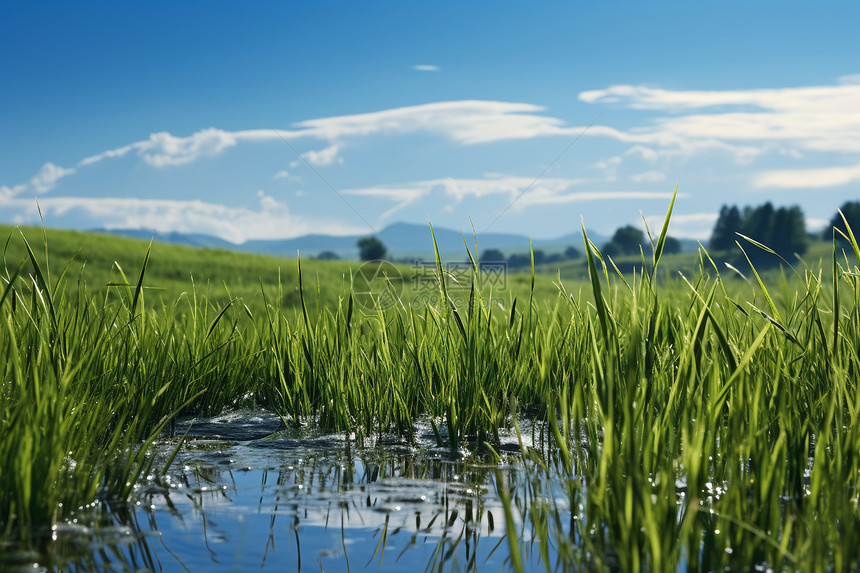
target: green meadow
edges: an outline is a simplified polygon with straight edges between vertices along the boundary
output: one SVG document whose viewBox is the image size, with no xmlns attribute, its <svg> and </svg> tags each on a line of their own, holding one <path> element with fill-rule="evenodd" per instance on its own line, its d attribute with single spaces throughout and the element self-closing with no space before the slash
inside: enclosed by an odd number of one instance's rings
<svg viewBox="0 0 860 573">
<path fill-rule="evenodd" d="M 365 438 L 392 433 L 412 440 L 417 420 L 430 418 L 439 446 L 498 459 L 500 429 L 515 428 L 525 415 L 542 429 L 541 446 L 522 446 L 525 487 L 514 487 L 498 475 L 512 569 L 523 571 L 521 523 L 547 570 L 751 570 L 758 566 L 779 570 L 838 571 L 860 569 L 860 274 L 858 241 L 815 245 L 802 261 L 784 261 L 778 271 L 724 266 L 705 252 L 661 257 L 669 218 L 647 254 L 638 259 L 613 261 L 585 242 L 586 260 L 508 277 L 503 289 L 477 271 L 465 282 L 438 259 L 430 268 L 432 298 L 415 287 L 408 264 L 375 279 L 369 289 L 356 281 L 359 263 L 284 259 L 163 245 L 88 233 L 0 227 L 5 241 L 0 296 L 0 533 L 3 548 L 37 548 L 51 529 L 97 502 L 129 499 L 141 477 L 165 474 L 170 463 L 149 452 L 179 414 L 212 415 L 237 406 L 265 408 L 278 413 L 288 425 L 308 424 Z M 478 266 L 476 246 L 467 238 L 462 258 Z M 741 240 L 740 251 L 768 247 Z"/>
</svg>

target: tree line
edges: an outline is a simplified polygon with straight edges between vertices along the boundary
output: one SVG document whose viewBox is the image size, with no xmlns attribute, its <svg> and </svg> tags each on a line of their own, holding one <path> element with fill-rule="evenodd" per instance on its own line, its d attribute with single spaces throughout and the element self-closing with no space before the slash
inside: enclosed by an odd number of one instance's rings
<svg viewBox="0 0 860 573">
<path fill-rule="evenodd" d="M 744 240 L 740 235 L 746 236 L 766 246 L 787 260 L 805 253 L 814 237 L 807 232 L 803 212 L 798 205 L 776 207 L 770 201 L 755 207 L 724 204 L 721 208 L 709 241 L 709 250 L 725 255 L 730 252 L 737 252 L 736 241 L 740 243 L 752 262 L 759 265 L 776 264 L 779 260 L 768 253 Z M 625 225 L 617 229 L 610 240 L 601 246 L 601 252 L 612 257 L 638 255 L 642 252 L 649 254 L 651 246 L 642 231 L 631 225 Z M 531 256 L 529 252 L 506 255 L 499 249 L 485 249 L 478 259 L 484 262 L 506 262 L 511 268 L 522 268 L 531 266 Z M 385 246 L 377 237 L 364 237 L 357 241 L 361 260 L 383 260 L 388 252 Z M 581 258 L 582 254 L 575 246 L 568 246 L 563 252 L 548 254 L 539 249 L 533 251 L 535 264 L 552 264 Z M 847 231 L 843 217 L 837 212 L 832 217 L 829 224 L 820 235 L 821 240 L 830 241 L 835 236 L 838 244 L 843 245 Z M 847 201 L 839 208 L 856 236 L 860 235 L 860 201 Z M 667 237 L 663 253 L 668 254 L 681 253 L 681 242 L 672 237 Z M 327 251 L 319 254 L 318 258 L 338 258 L 336 254 Z"/>
<path fill-rule="evenodd" d="M 569 260 L 575 260 L 582 256 L 581 252 L 573 246 L 569 246 L 561 253 L 555 253 L 547 255 L 543 250 L 536 249 L 531 252 L 519 253 L 514 253 L 506 257 L 502 251 L 497 249 L 487 249 L 481 253 L 479 261 L 484 262 L 506 262 L 509 267 L 514 268 L 523 268 L 531 266 L 531 257 L 533 252 L 535 265 L 557 263 Z"/>
<path fill-rule="evenodd" d="M 775 208 L 770 201 L 756 207 L 748 206 L 741 209 L 736 205 L 722 205 L 709 242 L 709 249 L 716 252 L 736 251 L 736 241 L 740 244 L 754 264 L 778 263 L 778 260 L 768 253 L 744 240 L 740 235 L 750 238 L 766 246 L 787 260 L 791 260 L 795 254 L 801 255 L 805 253 L 814 237 L 807 232 L 803 212 L 798 205 Z M 860 202 L 850 201 L 843 204 L 841 210 L 852 229 L 856 231 L 860 226 Z M 822 240 L 830 241 L 834 235 L 834 228 L 847 234 L 842 216 L 837 212 L 833 216 L 821 235 Z M 837 241 L 841 243 L 844 239 L 836 232 Z"/>
</svg>

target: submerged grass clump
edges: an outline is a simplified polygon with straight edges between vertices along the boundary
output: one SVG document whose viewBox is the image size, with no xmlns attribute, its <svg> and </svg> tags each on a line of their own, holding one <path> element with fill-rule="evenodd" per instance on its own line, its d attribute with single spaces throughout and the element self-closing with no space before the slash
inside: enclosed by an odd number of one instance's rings
<svg viewBox="0 0 860 573">
<path fill-rule="evenodd" d="M 669 279 L 659 268 L 669 216 L 647 261 L 626 277 L 584 237 L 590 274 L 585 296 L 571 293 L 559 279 L 557 297 L 490 299 L 476 272 L 466 304 L 453 300 L 450 280 L 437 257 L 438 305 L 405 303 L 365 312 L 348 289 L 335 304 L 309 310 L 301 265 L 297 267 L 298 306 L 284 309 L 280 283 L 273 299 L 268 284 L 255 304 L 229 296 L 216 306 L 194 288 L 171 303 L 153 304 L 145 286 L 149 251 L 135 281 L 123 279 L 92 295 L 65 272 L 53 281 L 47 264 L 26 245 L 27 259 L 4 272 L 0 302 L 0 524 L 3 538 L 24 545 L 93 500 L 127 499 L 138 477 L 159 472 L 147 450 L 178 412 L 215 413 L 240 401 L 253 400 L 278 412 L 286 421 L 368 436 L 393 432 L 411 439 L 418 416 L 429 415 L 440 446 L 490 451 L 499 446 L 499 432 L 525 413 L 537 419 L 546 433 L 545 448 L 524 448 L 528 487 L 508 489 L 498 480 L 508 526 L 529 526 L 532 547 L 522 547 L 509 530 L 512 566 L 521 569 L 520 550 L 537 550 L 548 569 L 688 570 L 749 569 L 759 564 L 776 569 L 840 570 L 860 568 L 860 419 L 860 249 L 849 229 L 853 253 L 839 257 L 834 242 L 831 273 L 806 268 L 781 276 L 774 287 L 750 265 L 751 282 L 725 277 L 703 249 L 694 276 Z M 743 248 L 768 248 L 748 241 Z"/>
</svg>

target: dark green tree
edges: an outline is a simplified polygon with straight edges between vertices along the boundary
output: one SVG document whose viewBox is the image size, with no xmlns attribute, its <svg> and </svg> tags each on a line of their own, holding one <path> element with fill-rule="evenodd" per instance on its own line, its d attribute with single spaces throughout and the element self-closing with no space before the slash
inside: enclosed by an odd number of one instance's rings
<svg viewBox="0 0 860 573">
<path fill-rule="evenodd" d="M 617 257 L 624 254 L 623 250 L 620 244 L 614 240 L 610 240 L 609 242 L 604 244 L 601 251 L 604 256 Z"/>
<path fill-rule="evenodd" d="M 789 208 L 781 207 L 774 212 L 770 236 L 768 246 L 788 260 L 794 254 L 804 254 L 807 248 L 809 240 L 805 227 L 805 220 L 800 207 L 795 205 Z"/>
<path fill-rule="evenodd" d="M 360 259 L 363 261 L 370 261 L 381 260 L 386 256 L 387 250 L 383 243 L 378 238 L 373 236 L 361 238 L 356 242 L 359 249 Z"/>
<path fill-rule="evenodd" d="M 564 257 L 567 259 L 577 259 L 582 257 L 582 253 L 578 249 L 573 246 L 568 246 L 564 252 Z"/>
<path fill-rule="evenodd" d="M 517 268 L 528 267 L 531 265 L 531 256 L 528 254 L 519 253 L 515 253 L 509 256 L 507 261 L 509 266 L 513 268 Z"/>
<path fill-rule="evenodd" d="M 768 247 L 787 260 L 791 260 L 795 253 L 799 255 L 805 253 L 808 247 L 809 238 L 806 232 L 804 215 L 799 206 L 783 207 L 775 209 L 772 203 L 767 202 L 757 207 L 746 206 L 741 213 L 736 206 L 723 205 L 713 231 L 710 243 L 711 249 L 717 251 L 729 251 L 737 239 L 734 233 L 740 233 Z M 778 258 L 755 246 L 741 239 L 739 242 L 752 263 L 764 266 L 779 263 Z M 746 258 L 738 253 L 737 263 L 742 264 Z"/>
<path fill-rule="evenodd" d="M 644 249 L 648 244 L 642 231 L 630 225 L 626 225 L 617 229 L 610 242 L 604 245 L 603 252 L 611 256 L 622 255 L 634 255 L 640 253 L 640 246 Z"/>
<path fill-rule="evenodd" d="M 667 236 L 664 243 L 663 254 L 674 254 L 681 253 L 682 249 L 681 242 L 677 239 L 673 237 Z"/>
<path fill-rule="evenodd" d="M 341 258 L 335 252 L 328 250 L 324 250 L 317 254 L 316 258 L 320 260 L 337 260 Z"/>
<path fill-rule="evenodd" d="M 775 210 L 773 204 L 769 201 L 755 208 L 749 206 L 745 208 L 740 232 L 745 235 L 762 243 L 769 246 L 773 239 L 775 230 L 774 223 Z"/>
<path fill-rule="evenodd" d="M 848 201 L 843 204 L 840 209 L 844 215 L 855 237 L 860 241 L 860 201 Z M 842 216 L 837 212 L 832 217 L 829 224 L 822 233 L 822 238 L 827 241 L 831 240 L 833 236 L 833 229 L 836 228 L 846 235 L 848 234 Z M 839 233 L 836 233 L 837 241 L 841 242 L 845 241 Z"/>
<path fill-rule="evenodd" d="M 502 262 L 506 260 L 506 258 L 503 252 L 497 249 L 486 249 L 480 256 L 479 261 L 482 263 L 498 262 Z"/>
<path fill-rule="evenodd" d="M 742 220 L 741 213 L 736 205 L 729 206 L 723 205 L 712 233 L 709 245 L 710 249 L 716 251 L 726 251 L 730 250 L 735 246 L 736 232 L 740 231 L 742 224 Z"/>
</svg>

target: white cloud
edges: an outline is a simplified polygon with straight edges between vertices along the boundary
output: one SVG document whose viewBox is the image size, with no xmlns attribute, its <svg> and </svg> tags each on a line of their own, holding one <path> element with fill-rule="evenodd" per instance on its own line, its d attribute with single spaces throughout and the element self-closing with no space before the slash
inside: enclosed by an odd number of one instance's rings
<svg viewBox="0 0 860 573">
<path fill-rule="evenodd" d="M 285 204 L 261 191 L 257 191 L 259 208 L 232 207 L 198 200 L 188 201 L 153 199 L 102 197 L 98 198 L 82 197 L 50 197 L 40 201 L 40 206 L 45 217 L 60 216 L 77 211 L 97 221 L 107 229 L 127 228 L 148 229 L 163 232 L 208 233 L 236 243 L 251 239 L 278 239 L 295 237 L 310 233 L 349 234 L 359 234 L 367 231 L 366 227 L 345 224 L 341 221 L 323 217 L 309 217 L 293 215 Z M 29 201 L 21 199 L 4 199 L 0 196 L 0 203 L 6 210 L 18 210 L 17 218 L 23 221 L 26 213 L 32 217 L 35 206 Z"/>
<path fill-rule="evenodd" d="M 397 202 L 395 206 L 382 214 L 382 220 L 425 197 L 436 194 L 452 198 L 457 204 L 467 198 L 484 198 L 494 195 L 503 195 L 506 202 L 515 211 L 538 205 L 552 205 L 604 200 L 638 199 L 642 200 L 659 199 L 664 200 L 671 199 L 673 192 L 627 191 L 570 191 L 573 187 L 589 183 L 588 179 L 548 178 L 536 180 L 529 177 L 502 176 L 486 179 L 463 179 L 447 178 L 412 182 L 403 184 L 342 190 L 342 194 L 349 195 L 381 198 Z"/>
<path fill-rule="evenodd" d="M 629 176 L 633 182 L 639 183 L 654 182 L 661 182 L 666 180 L 666 174 L 660 171 L 653 170 Z"/>
<path fill-rule="evenodd" d="M 515 208 L 521 209 L 529 206 L 540 205 L 564 204 L 597 201 L 632 200 L 671 200 L 673 192 L 631 191 L 625 190 L 576 192 L 561 194 L 553 194 L 544 189 L 537 189 L 535 193 L 527 193 L 515 204 Z M 682 198 L 687 196 L 679 192 L 678 197 Z"/>
<path fill-rule="evenodd" d="M 194 133 L 190 136 L 180 137 L 167 132 L 159 132 L 151 134 L 148 139 L 139 141 L 85 158 L 79 163 L 79 167 L 90 165 L 107 159 L 123 157 L 132 151 L 153 167 L 160 168 L 168 166 L 189 164 L 203 157 L 213 157 L 241 142 L 256 142 L 295 138 L 306 134 L 292 131 L 264 129 L 235 131 L 231 132 L 211 127 Z"/>
<path fill-rule="evenodd" d="M 139 146 L 139 155 L 148 163 L 156 168 L 179 165 L 190 163 L 202 157 L 212 157 L 237 144 L 237 137 L 232 133 L 213 128 L 207 128 L 188 137 L 177 137 L 167 132 L 152 133 L 148 141 Z"/>
<path fill-rule="evenodd" d="M 656 161 L 660 155 L 654 149 L 641 145 L 634 145 L 625 152 L 624 156 L 632 156 L 639 155 L 643 160 L 650 161 Z"/>
<path fill-rule="evenodd" d="M 288 178 L 289 176 L 289 172 L 285 170 L 280 170 L 274 174 L 273 179 L 278 180 L 276 179 L 281 179 Z"/>
<path fill-rule="evenodd" d="M 338 154 L 340 147 L 339 145 L 335 144 L 321 150 L 315 151 L 308 151 L 302 154 L 305 160 L 312 165 L 317 166 L 326 166 L 330 165 L 336 161 L 342 164 L 343 160 Z"/>
<path fill-rule="evenodd" d="M 202 158 L 214 157 L 242 142 L 257 142 L 284 139 L 312 138 L 331 141 L 347 137 L 360 137 L 428 132 L 443 136 L 462 144 L 471 144 L 495 141 L 577 133 L 582 128 L 567 128 L 560 119 L 538 114 L 544 107 L 529 104 L 486 101 L 453 101 L 398 108 L 362 114 L 315 119 L 297 123 L 294 130 L 263 129 L 230 131 L 214 128 L 208 128 L 184 137 L 165 132 L 154 133 L 147 139 L 89 156 L 79 162 L 78 168 L 91 165 L 109 159 L 124 157 L 133 152 L 151 166 L 159 168 L 189 164 Z M 338 155 L 342 144 L 336 143 L 323 149 L 304 152 L 304 156 L 312 165 L 326 165 L 344 160 Z M 40 190 L 50 187 L 52 175 L 55 179 L 73 173 L 75 169 L 59 169 L 53 173 L 43 172 L 33 180 L 39 183 Z"/>
<path fill-rule="evenodd" d="M 678 238 L 686 238 L 699 240 L 705 243 L 711 236 L 713 227 L 719 217 L 718 213 L 703 212 L 702 213 L 680 214 L 673 214 L 670 220 L 669 235 Z M 645 218 L 652 233 L 658 234 L 664 223 L 665 219 L 665 213 L 660 214 L 648 215 Z"/>
<path fill-rule="evenodd" d="M 132 150 L 142 145 L 142 141 L 137 143 L 128 145 L 115 149 L 106 151 L 93 156 L 88 157 L 79 162 L 79 167 L 93 164 L 101 161 L 105 159 L 122 157 Z"/>
<path fill-rule="evenodd" d="M 94 164 L 108 159 L 124 157 L 133 151 L 148 164 L 157 168 L 190 164 L 202 158 L 213 157 L 243 142 L 258 142 L 312 138 L 333 143 L 327 148 L 304 152 L 305 158 L 314 165 L 326 165 L 343 160 L 338 154 L 341 148 L 340 140 L 349 137 L 367 137 L 377 135 L 400 135 L 418 132 L 432 133 L 446 137 L 460 144 L 472 144 L 515 139 L 527 139 L 542 136 L 578 134 L 582 128 L 566 127 L 563 120 L 539 114 L 545 109 L 538 105 L 492 101 L 467 100 L 442 102 L 397 108 L 361 114 L 314 119 L 296 123 L 293 130 L 275 129 L 260 129 L 228 131 L 212 127 L 198 131 L 188 136 L 177 136 L 165 131 L 151 134 L 149 138 L 89 156 L 79 162 L 78 168 Z M 73 169 L 64 171 L 61 176 L 73 173 Z M 616 133 L 609 128 L 601 128 L 605 131 Z"/>
<path fill-rule="evenodd" d="M 616 156 L 612 156 L 601 160 L 594 164 L 595 168 L 606 172 L 607 175 L 611 177 L 614 176 L 617 168 L 622 162 L 623 160 L 622 156 L 618 155 Z"/>
<path fill-rule="evenodd" d="M 12 187 L 6 186 L 0 186 L 0 200 L 9 199 L 17 195 L 26 190 L 27 186 L 28 185 L 20 184 Z"/>
<path fill-rule="evenodd" d="M 616 105 L 653 112 L 649 122 L 625 130 L 601 124 L 588 128 L 587 135 L 612 139 L 631 145 L 625 152 L 596 163 L 610 179 L 623 161 L 634 158 L 652 162 L 674 159 L 685 160 L 697 154 L 716 153 L 729 154 L 738 164 L 750 164 L 763 154 L 776 154 L 799 161 L 819 161 L 823 154 L 840 155 L 840 164 L 813 169 L 777 170 L 761 173 L 753 183 L 760 187 L 835 186 L 858 180 L 856 168 L 843 166 L 860 154 L 860 84 L 855 76 L 843 76 L 837 85 L 773 89 L 710 91 L 675 91 L 642 86 L 620 85 L 580 93 L 579 100 L 592 104 Z M 165 132 L 153 133 L 146 139 L 86 157 L 75 168 L 67 169 L 48 163 L 26 185 L 4 186 L 1 193 L 16 195 L 31 187 L 36 194 L 50 191 L 59 179 L 89 165 L 134 154 L 155 169 L 186 165 L 204 158 L 212 158 L 244 142 L 290 141 L 308 138 L 324 142 L 329 146 L 303 152 L 307 162 L 320 167 L 343 161 L 342 150 L 346 139 L 424 133 L 440 136 L 462 145 L 553 136 L 577 136 L 585 129 L 546 114 L 544 106 L 496 101 L 464 100 L 431 103 L 359 114 L 319 118 L 296 123 L 288 130 L 259 129 L 228 131 L 211 127 L 184 137 Z M 439 183 L 451 197 L 484 193 L 509 193 L 510 178 L 500 178 L 492 186 L 478 179 Z M 667 171 L 666 165 L 659 169 L 640 169 L 630 177 L 634 182 L 659 181 L 657 173 Z M 542 192 L 556 198 L 561 193 L 542 180 Z"/>
<path fill-rule="evenodd" d="M 538 114 L 544 107 L 531 104 L 469 100 L 433 103 L 355 115 L 331 117 L 300 122 L 295 126 L 302 129 L 304 134 L 331 141 L 349 137 L 422 132 L 439 134 L 462 144 L 472 144 L 513 139 L 526 139 L 547 135 L 567 135 L 572 128 L 565 128 L 563 120 Z"/>
<path fill-rule="evenodd" d="M 649 159 L 687 157 L 708 151 L 720 151 L 730 153 L 738 164 L 747 165 L 763 154 L 774 153 L 800 161 L 808 155 L 821 160 L 821 153 L 848 156 L 860 154 L 860 75 L 841 77 L 838 85 L 772 89 L 713 91 L 674 91 L 638 86 L 618 86 L 580 93 L 580 100 L 597 104 L 616 104 L 635 109 L 649 110 L 665 113 L 650 124 L 625 131 L 598 126 L 589 133 L 636 144 L 635 149 L 648 150 L 642 156 Z M 771 170 L 753 176 L 752 185 L 758 188 L 823 188 L 843 185 L 860 180 L 860 165 L 844 167 L 844 160 L 837 166 Z"/>
<path fill-rule="evenodd" d="M 612 86 L 606 89 L 582 92 L 579 96 L 580 101 L 596 104 L 617 104 L 628 108 L 660 112 L 664 113 L 649 125 L 623 131 L 597 126 L 589 134 L 611 137 L 626 142 L 665 148 L 657 152 L 688 153 L 718 148 L 733 153 L 740 162 L 749 162 L 762 153 L 774 151 L 795 155 L 803 150 L 844 154 L 860 154 L 860 84 L 853 82 L 853 77 L 842 77 L 842 83 L 830 86 L 814 86 L 791 88 L 717 91 L 676 91 L 629 85 Z"/>
<path fill-rule="evenodd" d="M 39 194 L 51 191 L 55 186 L 57 181 L 61 178 L 75 173 L 75 168 L 63 168 L 55 165 L 52 163 L 48 162 L 43 165 L 38 174 L 33 177 L 30 181 L 30 185 L 35 192 Z M 18 185 L 12 188 L 12 190 L 17 189 L 23 191 L 23 186 Z"/>
<path fill-rule="evenodd" d="M 416 71 L 427 71 L 432 72 L 441 71 L 441 67 L 434 65 L 416 65 L 411 68 Z"/>
<path fill-rule="evenodd" d="M 820 233 L 822 231 L 831 223 L 829 219 L 814 218 L 808 217 L 804 220 L 808 231 Z"/>
<path fill-rule="evenodd" d="M 753 181 L 754 187 L 759 188 L 775 187 L 782 188 L 821 188 L 839 186 L 854 182 L 860 181 L 860 164 L 854 166 L 801 169 L 769 170 L 759 175 Z"/>
</svg>

